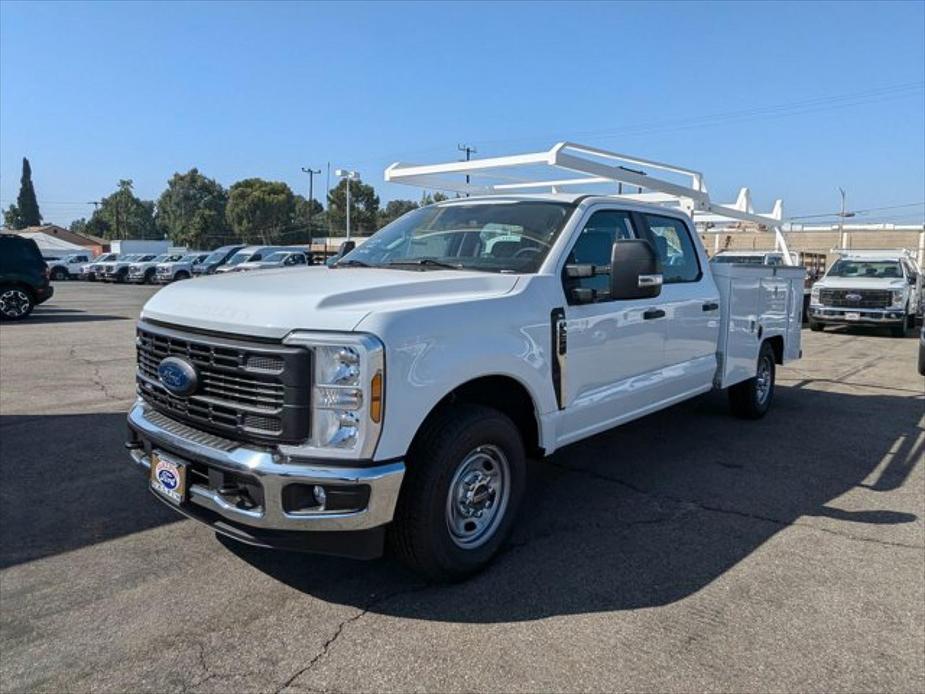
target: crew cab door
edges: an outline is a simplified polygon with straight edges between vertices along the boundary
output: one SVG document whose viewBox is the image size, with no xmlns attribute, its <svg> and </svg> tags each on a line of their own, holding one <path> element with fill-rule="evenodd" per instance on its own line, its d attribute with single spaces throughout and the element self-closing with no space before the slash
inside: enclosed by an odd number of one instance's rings
<svg viewBox="0 0 925 694">
<path fill-rule="evenodd" d="M 566 299 L 564 314 L 557 321 L 564 350 L 559 359 L 559 396 L 562 412 L 557 433 L 558 443 L 563 445 L 598 431 L 602 431 L 651 407 L 664 397 L 661 373 L 665 358 L 666 310 L 661 297 L 612 301 L 609 296 L 609 278 L 605 275 L 569 280 L 563 273 L 563 289 Z M 566 257 L 565 264 L 590 264 L 609 267 L 614 240 L 644 238 L 638 216 L 624 210 L 595 207 L 587 213 L 582 227 Z M 596 296 L 591 303 L 577 303 L 572 291 L 576 288 L 594 289 Z"/>
<path fill-rule="evenodd" d="M 662 292 L 659 298 L 666 313 L 667 333 L 665 347 L 665 382 L 676 397 L 711 388 L 716 368 L 716 358 L 720 321 L 720 298 L 699 239 L 684 220 L 676 216 L 642 213 L 640 217 L 661 261 L 663 280 Z"/>
</svg>

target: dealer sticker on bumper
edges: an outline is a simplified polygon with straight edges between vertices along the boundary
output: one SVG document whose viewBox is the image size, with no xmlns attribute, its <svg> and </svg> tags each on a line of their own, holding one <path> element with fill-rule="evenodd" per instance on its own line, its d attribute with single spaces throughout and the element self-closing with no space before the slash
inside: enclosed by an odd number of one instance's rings
<svg viewBox="0 0 925 694">
<path fill-rule="evenodd" d="M 150 477 L 150 485 L 155 491 L 173 502 L 179 504 L 184 500 L 186 488 L 186 468 L 182 463 L 166 457 L 161 453 L 153 451 L 151 456 Z"/>
</svg>

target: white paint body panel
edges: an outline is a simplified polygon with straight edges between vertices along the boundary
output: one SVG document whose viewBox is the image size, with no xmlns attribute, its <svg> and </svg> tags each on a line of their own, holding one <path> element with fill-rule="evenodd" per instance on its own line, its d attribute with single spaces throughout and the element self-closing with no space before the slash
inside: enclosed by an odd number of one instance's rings
<svg viewBox="0 0 925 694">
<path fill-rule="evenodd" d="M 602 207 L 678 216 L 692 226 L 683 213 L 641 203 L 604 197 L 590 197 L 580 201 L 537 273 L 524 275 L 445 270 L 412 271 L 395 269 L 314 267 L 207 276 L 168 286 L 153 296 L 142 311 L 144 319 L 231 334 L 281 339 L 294 330 L 356 332 L 376 335 L 385 347 L 384 421 L 374 459 L 385 460 L 404 456 L 421 423 L 436 404 L 460 385 L 483 376 L 502 375 L 521 383 L 533 400 L 541 447 L 549 454 L 559 447 L 712 389 L 720 350 L 729 340 L 722 330 L 720 312 L 704 312 L 703 303 L 728 303 L 732 295 L 714 282 L 713 271 L 696 233 L 693 237 L 703 273 L 698 282 L 665 286 L 661 296 L 644 300 L 568 306 L 560 276 L 566 254 L 588 213 Z M 552 309 L 564 308 L 569 330 L 567 368 L 561 409 L 553 384 Z M 784 331 L 789 355 L 799 354 L 799 333 L 787 321 L 800 310 L 786 303 L 754 308 L 768 331 Z M 757 284 L 782 269 L 759 266 L 746 275 Z M 729 291 L 739 292 L 739 268 L 722 268 Z M 640 314 L 652 306 L 666 310 L 664 319 L 643 321 Z M 743 353 L 738 376 L 754 376 L 755 360 L 746 365 Z M 747 284 L 741 302 L 749 303 Z"/>
</svg>

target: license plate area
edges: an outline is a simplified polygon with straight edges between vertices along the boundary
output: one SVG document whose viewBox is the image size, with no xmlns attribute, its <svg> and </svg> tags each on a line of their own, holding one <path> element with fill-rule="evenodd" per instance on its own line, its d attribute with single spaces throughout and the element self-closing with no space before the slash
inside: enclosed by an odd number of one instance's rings
<svg viewBox="0 0 925 694">
<path fill-rule="evenodd" d="M 185 501 L 187 489 L 187 476 L 188 468 L 186 463 L 154 449 L 151 454 L 150 475 L 149 479 L 151 488 L 159 495 L 176 504 L 180 504 Z"/>
<path fill-rule="evenodd" d="M 860 320 L 861 316 L 859 312 L 846 312 L 845 315 L 846 320 L 853 320 L 855 321 Z"/>
</svg>

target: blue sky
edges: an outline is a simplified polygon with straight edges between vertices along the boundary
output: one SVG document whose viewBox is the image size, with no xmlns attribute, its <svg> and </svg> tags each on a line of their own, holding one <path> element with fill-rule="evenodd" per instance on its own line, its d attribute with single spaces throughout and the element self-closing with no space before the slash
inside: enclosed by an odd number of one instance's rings
<svg viewBox="0 0 925 694">
<path fill-rule="evenodd" d="M 783 196 L 787 215 L 823 213 L 838 208 L 837 185 L 848 189 L 849 206 L 857 210 L 925 201 L 925 3 L 701 4 L 460 3 L 456 4 L 38 3 L 0 4 L 0 202 L 5 208 L 17 195 L 22 155 L 29 156 L 42 212 L 47 220 L 64 224 L 91 211 L 83 202 L 111 193 L 119 178 L 131 178 L 140 197 L 156 198 L 172 173 L 194 167 L 226 185 L 252 175 L 286 182 L 303 195 L 308 183 L 302 165 L 353 167 L 376 186 L 382 200 L 419 197 L 419 190 L 382 183 L 382 170 L 394 160 L 430 162 L 457 158 L 456 143 L 473 143 L 481 156 L 530 151 L 566 138 L 703 170 L 714 198 L 733 199 L 739 186 L 749 185 L 759 209 Z M 884 221 L 921 222 L 923 207 L 883 211 Z"/>
</svg>

